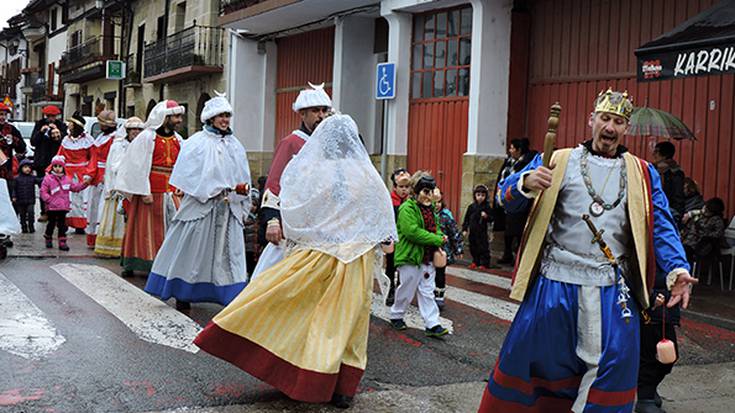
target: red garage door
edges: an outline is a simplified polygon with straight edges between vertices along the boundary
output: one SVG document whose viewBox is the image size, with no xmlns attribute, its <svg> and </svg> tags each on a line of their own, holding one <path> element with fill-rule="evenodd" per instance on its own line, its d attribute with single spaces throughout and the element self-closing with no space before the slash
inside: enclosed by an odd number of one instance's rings
<svg viewBox="0 0 735 413">
<path fill-rule="evenodd" d="M 411 81 L 411 100 L 409 112 L 408 153 L 407 166 L 412 172 L 421 169 L 431 171 L 445 195 L 449 207 L 457 214 L 461 209 L 460 201 L 462 177 L 462 159 L 467 147 L 472 9 L 467 6 L 458 8 L 440 10 L 414 16 Z"/>
<path fill-rule="evenodd" d="M 289 134 L 300 126 L 300 118 L 292 109 L 292 104 L 298 95 L 299 91 L 307 87 L 309 82 L 318 84 L 323 82 L 327 83 L 325 89 L 331 97 L 331 88 L 333 65 L 334 43 L 334 28 L 331 27 L 282 38 L 277 40 L 278 53 L 277 62 L 276 107 L 276 117 L 275 140 L 276 144 L 283 137 Z"/>
</svg>

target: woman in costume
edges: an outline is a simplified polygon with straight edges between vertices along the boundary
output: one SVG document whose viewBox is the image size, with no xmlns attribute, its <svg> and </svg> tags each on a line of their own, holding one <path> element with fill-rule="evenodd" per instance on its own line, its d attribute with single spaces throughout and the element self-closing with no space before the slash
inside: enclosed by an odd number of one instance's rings
<svg viewBox="0 0 735 413">
<path fill-rule="evenodd" d="M 147 292 L 163 299 L 176 298 L 177 309 L 189 309 L 189 302 L 213 302 L 227 305 L 240 293 L 247 283 L 243 219 L 249 213 L 250 203 L 248 193 L 250 174 L 246 151 L 229 127 L 233 110 L 229 102 L 221 95 L 207 101 L 200 117 L 205 129 L 190 137 L 183 146 L 171 175 L 170 184 L 184 193 L 184 197 L 155 259 L 145 288 Z"/>
<path fill-rule="evenodd" d="M 293 399 L 308 402 L 331 402 L 340 408 L 348 407 L 366 367 L 367 346 L 373 279 L 376 271 L 382 271 L 382 252 L 377 246 L 381 241 L 398 239 L 389 194 L 359 138 L 356 123 L 348 115 L 335 115 L 323 120 L 296 157 L 286 167 L 281 180 L 281 209 L 284 233 L 288 247 L 286 257 L 258 277 L 199 334 L 194 343 L 204 350 L 228 361 L 277 388 Z"/>
<path fill-rule="evenodd" d="M 159 102 L 152 110 L 145 125 L 145 129 L 132 141 L 126 151 L 136 156 L 128 156 L 118 169 L 113 188 L 126 196 L 128 203 L 126 209 L 127 220 L 121 253 L 122 277 L 131 277 L 134 271 L 149 273 L 153 262 L 180 202 L 179 197 L 175 195 L 175 188 L 168 182 L 180 150 L 182 139 L 176 130 L 183 121 L 184 107 L 170 99 Z"/>
<path fill-rule="evenodd" d="M 115 138 L 108 152 L 106 166 L 104 170 L 104 201 L 95 246 L 95 253 L 106 257 L 120 257 L 122 242 L 125 231 L 125 223 L 121 208 L 123 196 L 113 190 L 117 173 L 125 158 L 126 150 L 129 145 L 145 127 L 143 121 L 137 117 L 131 117 L 125 123 L 124 135 Z"/>
</svg>

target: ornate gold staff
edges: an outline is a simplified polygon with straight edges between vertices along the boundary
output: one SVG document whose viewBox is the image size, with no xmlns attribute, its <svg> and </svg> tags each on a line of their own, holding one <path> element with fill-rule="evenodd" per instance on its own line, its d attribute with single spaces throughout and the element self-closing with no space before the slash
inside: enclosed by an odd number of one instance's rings
<svg viewBox="0 0 735 413">
<path fill-rule="evenodd" d="M 549 167 L 551 159 L 555 146 L 555 142 L 559 123 L 560 113 L 562 108 L 558 101 L 550 107 L 550 115 L 547 122 L 548 126 L 547 132 L 545 136 L 543 159 L 543 167 Z"/>
</svg>

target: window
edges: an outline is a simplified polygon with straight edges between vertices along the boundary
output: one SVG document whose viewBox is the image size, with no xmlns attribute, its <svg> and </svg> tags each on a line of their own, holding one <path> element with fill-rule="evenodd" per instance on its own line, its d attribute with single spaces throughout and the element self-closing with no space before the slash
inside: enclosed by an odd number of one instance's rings
<svg viewBox="0 0 735 413">
<path fill-rule="evenodd" d="M 55 7 L 51 9 L 50 16 L 50 31 L 52 32 L 56 30 L 57 29 L 58 15 L 58 8 Z"/>
<path fill-rule="evenodd" d="M 175 21 L 175 25 L 174 32 L 178 32 L 184 29 L 185 20 L 186 12 L 186 2 L 182 2 L 176 6 Z"/>
<path fill-rule="evenodd" d="M 469 83 L 471 48 L 472 12 L 471 6 L 465 6 L 460 8 L 432 12 L 425 14 L 414 15 L 414 20 L 412 46 L 411 95 L 413 99 L 451 97 L 464 97 L 469 95 Z"/>
<path fill-rule="evenodd" d="M 157 40 L 161 40 L 165 38 L 166 36 L 165 18 L 164 16 L 160 16 L 157 20 L 157 25 L 156 38 Z"/>
<path fill-rule="evenodd" d="M 70 48 L 72 48 L 81 44 L 82 33 L 81 30 L 76 30 L 78 31 L 73 32 L 70 38 Z"/>
</svg>

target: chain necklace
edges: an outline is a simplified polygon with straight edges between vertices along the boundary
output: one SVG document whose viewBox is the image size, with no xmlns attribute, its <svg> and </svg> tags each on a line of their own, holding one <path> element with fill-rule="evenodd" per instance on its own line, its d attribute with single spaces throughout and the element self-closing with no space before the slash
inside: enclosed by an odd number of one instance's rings
<svg viewBox="0 0 735 413">
<path fill-rule="evenodd" d="M 581 174 L 589 195 L 593 200 L 589 207 L 590 214 L 595 217 L 599 217 L 606 211 L 612 210 L 620 204 L 625 194 L 626 182 L 627 174 L 624 160 L 621 165 L 619 188 L 617 199 L 612 203 L 606 203 L 593 187 L 589 171 L 588 159 L 590 152 L 584 147 L 580 160 L 580 164 Z M 607 183 L 607 179 L 606 179 L 601 192 L 603 192 Z M 612 170 L 612 168 L 608 174 L 608 180 L 612 171 Z"/>
</svg>

